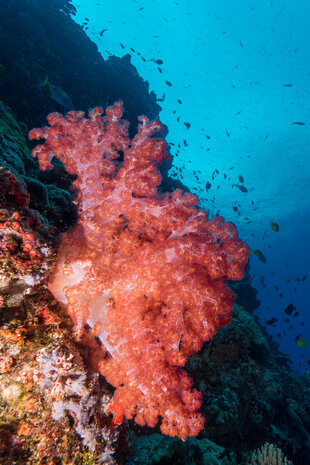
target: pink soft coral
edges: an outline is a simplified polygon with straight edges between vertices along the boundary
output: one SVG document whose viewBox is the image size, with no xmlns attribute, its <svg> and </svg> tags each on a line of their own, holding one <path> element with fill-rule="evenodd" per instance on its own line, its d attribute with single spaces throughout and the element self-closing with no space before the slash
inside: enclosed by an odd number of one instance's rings
<svg viewBox="0 0 310 465">
<path fill-rule="evenodd" d="M 165 141 L 151 136 L 162 128 L 158 122 L 140 116 L 139 132 L 131 142 L 128 136 L 128 123 L 121 119 L 123 112 L 122 102 L 116 102 L 102 118 L 102 109 L 96 108 L 84 119 L 84 113 L 70 111 L 65 118 L 56 112 L 48 116 L 50 128 L 35 129 L 30 132 L 30 139 L 46 138 L 45 143 L 32 150 L 42 169 L 52 168 L 51 159 L 55 156 L 61 160 L 68 172 L 78 175 L 75 183 L 79 213 L 77 225 L 63 236 L 56 265 L 48 286 L 56 298 L 68 306 L 68 311 L 75 323 L 76 337 L 91 349 L 92 364 L 116 388 L 112 404 L 123 411 L 127 419 L 133 418 L 141 425 L 155 426 L 161 416 L 161 432 L 182 438 L 197 435 L 203 427 L 204 419 L 198 411 L 201 404 L 201 393 L 192 388 L 192 380 L 182 368 L 190 355 L 200 350 L 204 341 L 209 340 L 220 327 L 230 323 L 234 296 L 225 280 L 241 280 L 248 255 L 248 247 L 238 239 L 235 226 L 218 217 L 210 221 L 206 212 L 195 208 L 199 200 L 195 195 L 177 190 L 172 193 L 159 194 L 156 187 L 162 182 L 158 165 L 168 157 Z"/>
</svg>

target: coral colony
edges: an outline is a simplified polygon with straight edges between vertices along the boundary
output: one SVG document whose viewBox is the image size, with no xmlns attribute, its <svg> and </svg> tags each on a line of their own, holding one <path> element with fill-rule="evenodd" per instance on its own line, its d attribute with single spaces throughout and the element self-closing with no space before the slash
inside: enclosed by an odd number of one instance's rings
<svg viewBox="0 0 310 465">
<path fill-rule="evenodd" d="M 75 326 L 75 336 L 91 352 L 91 363 L 116 389 L 108 410 L 115 413 L 115 423 L 121 423 L 124 417 L 135 420 L 139 424 L 154 427 L 161 417 L 160 428 L 163 434 L 179 437 L 184 440 L 189 436 L 196 436 L 204 427 L 204 419 L 199 410 L 201 403 L 201 393 L 192 388 L 193 381 L 182 368 L 190 355 L 200 350 L 204 341 L 209 340 L 219 328 L 230 323 L 234 296 L 226 281 L 242 279 L 248 256 L 248 246 L 238 239 L 236 227 L 219 216 L 209 221 L 206 211 L 194 207 L 199 203 L 196 196 L 178 189 L 171 193 L 159 193 L 157 187 L 162 183 L 158 165 L 169 157 L 164 140 L 152 136 L 161 129 L 160 123 L 141 117 L 137 136 L 130 140 L 128 134 L 128 122 L 122 119 L 123 111 L 122 101 L 107 108 L 105 117 L 101 108 L 94 108 L 86 119 L 83 112 L 71 111 L 64 117 L 59 112 L 48 115 L 49 127 L 31 130 L 29 139 L 45 139 L 44 144 L 34 147 L 33 154 L 38 160 L 42 170 L 54 168 L 50 161 L 56 156 L 62 162 L 69 173 L 77 175 L 74 185 L 78 207 L 78 219 L 76 225 L 63 235 L 55 267 L 48 284 L 49 289 L 58 301 L 65 304 Z"/>
</svg>

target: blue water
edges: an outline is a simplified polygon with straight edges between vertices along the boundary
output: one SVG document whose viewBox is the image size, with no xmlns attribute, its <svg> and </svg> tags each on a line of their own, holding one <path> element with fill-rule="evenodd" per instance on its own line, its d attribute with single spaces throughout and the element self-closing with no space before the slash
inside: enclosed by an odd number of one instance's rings
<svg viewBox="0 0 310 465">
<path fill-rule="evenodd" d="M 218 213 L 237 224 L 240 236 L 253 249 L 260 249 L 268 261 L 264 264 L 252 253 L 250 257 L 250 271 L 262 305 L 256 312 L 264 322 L 274 316 L 279 321 L 269 331 L 279 343 L 282 351 L 289 354 L 293 361 L 293 368 L 298 371 L 309 369 L 310 351 L 310 316 L 309 312 L 310 290 L 310 94 L 310 2 L 306 0 L 215 0 L 168 1 L 164 0 L 102 2 L 98 0 L 72 0 L 78 11 L 73 19 L 84 26 L 85 31 L 96 44 L 105 59 L 111 54 L 121 57 L 129 53 L 134 66 L 160 99 L 164 96 L 160 118 L 169 128 L 168 142 L 173 143 L 171 153 L 176 154 L 178 143 L 182 147 L 174 160 L 171 172 L 183 175 L 183 182 L 201 198 L 201 206 L 214 215 Z M 287 317 L 283 309 L 292 302 L 300 314 L 295 317 L 290 316 L 291 324 L 282 320 Z M 294 339 L 300 335 L 308 341 L 308 348 L 298 347 Z M 271 227 L 272 219 L 280 228 L 277 233 Z M 242 192 L 237 185 L 244 185 L 249 192 Z M 209 180 L 211 187 L 207 192 L 205 185 Z M 163 64 L 157 65 L 153 60 L 162 60 Z M 243 184 L 237 177 L 241 175 L 244 179 Z M 184 123 L 190 123 L 189 130 Z"/>
</svg>

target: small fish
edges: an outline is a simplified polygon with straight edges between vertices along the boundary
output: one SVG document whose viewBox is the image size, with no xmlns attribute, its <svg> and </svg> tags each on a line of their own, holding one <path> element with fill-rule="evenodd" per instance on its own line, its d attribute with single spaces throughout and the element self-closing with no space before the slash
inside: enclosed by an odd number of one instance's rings
<svg viewBox="0 0 310 465">
<path fill-rule="evenodd" d="M 100 37 L 102 37 L 103 33 L 108 30 L 106 29 L 108 28 L 104 29 L 99 33 Z"/>
<path fill-rule="evenodd" d="M 242 44 L 241 40 L 239 40 L 240 45 L 243 49 L 243 42 Z"/>
<path fill-rule="evenodd" d="M 124 50 L 125 46 L 121 43 L 120 44 L 120 45 Z"/>
<path fill-rule="evenodd" d="M 242 175 L 238 175 L 238 178 L 241 183 L 245 182 L 244 181 L 244 177 Z"/>
<path fill-rule="evenodd" d="M 180 104 L 182 104 L 182 101 L 179 99 L 176 101 Z"/>
<path fill-rule="evenodd" d="M 283 87 L 291 87 L 294 85 L 292 84 L 288 83 L 290 84 L 283 84 Z"/>
<path fill-rule="evenodd" d="M 278 321 L 278 319 L 274 317 L 272 317 L 272 318 L 266 321 L 267 326 L 268 325 L 272 325 Z"/>
<path fill-rule="evenodd" d="M 234 206 L 232 207 L 233 211 L 237 212 L 238 211 L 238 207 L 236 206 Z"/>
<path fill-rule="evenodd" d="M 293 312 L 294 310 L 295 312 L 296 308 L 291 302 L 284 310 L 287 315 L 291 315 Z"/>
<path fill-rule="evenodd" d="M 184 122 L 185 127 L 186 125 L 186 127 L 188 131 L 191 126 L 190 123 L 186 122 Z"/>
<path fill-rule="evenodd" d="M 165 79 L 165 83 L 170 87 L 172 86 L 172 83 L 170 81 L 166 80 Z"/>
<path fill-rule="evenodd" d="M 304 349 L 307 348 L 308 345 L 306 340 L 303 338 L 299 336 L 298 335 L 295 339 L 295 341 L 298 347 L 300 347 Z"/>
<path fill-rule="evenodd" d="M 278 232 L 279 230 L 279 225 L 275 222 L 272 220 L 271 220 L 270 224 L 273 231 Z"/>
<path fill-rule="evenodd" d="M 144 8 L 145 7 L 141 7 L 136 11 L 138 12 L 143 10 Z"/>
<path fill-rule="evenodd" d="M 45 79 L 38 85 L 41 87 L 47 86 L 50 90 L 51 98 L 54 100 L 59 104 L 66 110 L 70 110 L 74 109 L 74 106 L 72 101 L 68 94 L 64 91 L 61 87 L 50 84 L 48 80 L 48 76 L 46 75 Z"/>
<path fill-rule="evenodd" d="M 302 277 L 301 281 L 305 281 L 307 277 L 307 274 L 306 274 Z"/>
<path fill-rule="evenodd" d="M 241 192 L 246 193 L 248 192 L 248 190 L 245 186 L 241 185 L 236 185 L 235 183 L 235 186 L 239 188 Z"/>
<path fill-rule="evenodd" d="M 291 123 L 294 125 L 298 125 L 302 126 L 305 125 L 305 122 L 302 122 L 299 121 Z"/>
<path fill-rule="evenodd" d="M 162 65 L 163 64 L 163 60 L 159 59 L 157 60 L 153 59 L 149 60 L 157 64 L 158 65 Z"/>
<path fill-rule="evenodd" d="M 226 133 L 229 138 L 230 136 L 230 135 L 227 129 L 225 128 Z"/>
<path fill-rule="evenodd" d="M 269 134 L 266 134 L 264 141 L 266 142 L 267 138 L 268 138 Z"/>
<path fill-rule="evenodd" d="M 212 187 L 210 186 L 212 186 L 210 182 L 208 181 L 205 186 L 207 191 Z"/>
<path fill-rule="evenodd" d="M 262 263 L 266 263 L 267 261 L 264 255 L 260 250 L 256 249 L 250 249 L 250 252 L 257 256 Z"/>
</svg>

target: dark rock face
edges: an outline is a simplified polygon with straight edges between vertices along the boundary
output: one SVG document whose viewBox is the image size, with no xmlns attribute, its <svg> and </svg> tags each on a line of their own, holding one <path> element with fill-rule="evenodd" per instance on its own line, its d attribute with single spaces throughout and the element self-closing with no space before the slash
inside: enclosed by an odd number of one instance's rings
<svg viewBox="0 0 310 465">
<path fill-rule="evenodd" d="M 156 97 L 153 92 L 149 93 L 149 85 L 138 74 L 136 69 L 131 63 L 130 54 L 120 58 L 111 56 L 105 62 L 99 53 L 95 44 L 88 38 L 83 30 L 74 22 L 69 13 L 74 14 L 74 9 L 67 0 L 52 0 L 45 2 L 43 9 L 41 0 L 0 0 L 1 17 L 0 24 L 1 58 L 2 71 L 0 82 L 0 99 L 4 100 L 5 105 L 12 107 L 17 118 L 25 123 L 28 129 L 45 123 L 47 114 L 54 111 L 65 112 L 67 109 L 53 98 L 49 85 L 41 85 L 47 78 L 50 85 L 61 88 L 71 99 L 76 110 L 86 111 L 90 108 L 100 105 L 105 107 L 120 99 L 124 101 L 126 112 L 126 118 L 130 123 L 131 131 L 135 132 L 138 116 L 145 113 L 151 120 L 157 117 L 161 108 L 156 102 Z"/>
</svg>

